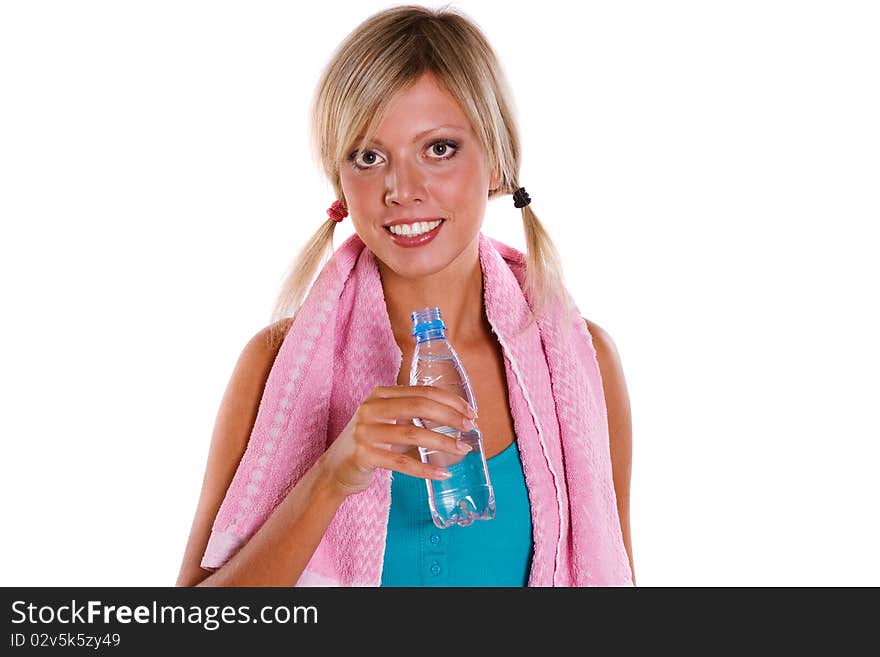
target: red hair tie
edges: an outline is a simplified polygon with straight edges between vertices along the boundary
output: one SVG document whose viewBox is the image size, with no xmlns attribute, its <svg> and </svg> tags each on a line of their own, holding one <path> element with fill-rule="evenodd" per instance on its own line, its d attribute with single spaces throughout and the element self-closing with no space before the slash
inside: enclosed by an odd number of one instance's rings
<svg viewBox="0 0 880 657">
<path fill-rule="evenodd" d="M 328 216 L 337 223 L 342 221 L 348 214 L 346 207 L 339 200 L 335 200 L 327 211 Z"/>
</svg>

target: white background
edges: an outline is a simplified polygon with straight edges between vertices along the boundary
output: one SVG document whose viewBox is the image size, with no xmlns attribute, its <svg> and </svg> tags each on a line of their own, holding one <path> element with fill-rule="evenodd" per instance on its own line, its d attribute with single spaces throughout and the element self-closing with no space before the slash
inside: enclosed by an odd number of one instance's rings
<svg viewBox="0 0 880 657">
<path fill-rule="evenodd" d="M 522 181 L 562 254 L 566 279 L 583 315 L 604 327 L 618 344 L 633 410 L 632 537 L 638 585 L 880 585 L 878 381 L 877 227 L 880 220 L 880 19 L 876 2 L 740 2 L 456 2 L 481 26 L 499 54 L 514 90 L 523 142 Z M 385 2 L 337 1 L 309 6 L 291 2 L 4 2 L 0 7 L 0 213 L 2 221 L 2 478 L 2 585 L 174 585 L 192 520 L 218 404 L 243 345 L 266 324 L 284 273 L 295 253 L 325 218 L 333 194 L 309 156 L 306 109 L 320 70 L 339 40 Z M 506 196 L 490 203 L 483 232 L 525 249 L 519 213 Z M 347 221 L 337 230 L 336 247 L 352 232 Z"/>
</svg>

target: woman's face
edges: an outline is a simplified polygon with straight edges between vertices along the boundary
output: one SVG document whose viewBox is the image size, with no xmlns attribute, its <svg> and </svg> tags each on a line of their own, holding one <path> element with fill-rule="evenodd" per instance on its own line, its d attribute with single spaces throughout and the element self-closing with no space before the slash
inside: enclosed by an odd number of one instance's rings
<svg viewBox="0 0 880 657">
<path fill-rule="evenodd" d="M 468 245 L 474 244 L 482 225 L 489 189 L 498 186 L 495 177 L 491 175 L 485 154 L 465 115 L 454 99 L 427 72 L 408 90 L 393 98 L 372 142 L 361 151 L 350 150 L 340 169 L 341 185 L 354 228 L 367 247 L 388 267 L 404 278 L 424 276 L 441 271 L 462 255 Z M 423 245 L 409 248 L 396 244 L 386 225 L 405 219 L 409 223 L 442 219 L 443 223 L 433 240 Z"/>
</svg>

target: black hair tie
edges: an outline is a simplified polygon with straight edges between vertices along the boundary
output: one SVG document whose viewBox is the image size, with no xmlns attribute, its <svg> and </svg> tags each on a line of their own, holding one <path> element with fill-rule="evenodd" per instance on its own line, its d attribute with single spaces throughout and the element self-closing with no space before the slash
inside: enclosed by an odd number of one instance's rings
<svg viewBox="0 0 880 657">
<path fill-rule="evenodd" d="M 520 208 L 524 207 L 529 204 L 531 200 L 524 187 L 521 187 L 513 194 L 514 204 L 516 208 Z"/>
</svg>

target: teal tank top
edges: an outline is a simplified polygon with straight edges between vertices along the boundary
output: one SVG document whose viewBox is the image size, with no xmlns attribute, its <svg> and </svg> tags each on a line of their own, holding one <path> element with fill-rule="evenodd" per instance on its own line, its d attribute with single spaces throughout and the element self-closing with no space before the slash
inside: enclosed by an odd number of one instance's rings
<svg viewBox="0 0 880 657">
<path fill-rule="evenodd" d="M 434 587 L 450 586 L 479 587 L 508 586 L 521 587 L 527 585 L 533 551 L 531 512 L 527 490 L 517 445 L 515 440 L 509 447 L 487 461 L 496 500 L 496 516 L 490 520 L 479 520 L 466 527 L 455 525 L 442 530 L 434 525 L 430 514 L 425 480 L 397 472 L 392 473 L 391 500 L 381 585 L 388 587 Z"/>
</svg>

